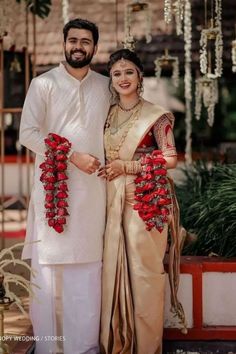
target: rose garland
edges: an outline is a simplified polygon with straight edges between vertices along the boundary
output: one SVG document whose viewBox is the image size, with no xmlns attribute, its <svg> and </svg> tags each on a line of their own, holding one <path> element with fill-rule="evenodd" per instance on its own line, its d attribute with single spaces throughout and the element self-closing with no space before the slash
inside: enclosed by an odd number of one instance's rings
<svg viewBox="0 0 236 354">
<path fill-rule="evenodd" d="M 170 213 L 171 199 L 168 183 L 166 167 L 166 162 L 161 151 L 160 150 L 156 150 L 149 154 L 145 154 L 141 159 L 142 171 L 134 181 L 136 185 L 135 195 L 135 199 L 137 202 L 134 206 L 134 210 L 138 211 L 139 215 L 146 224 L 146 229 L 149 231 L 155 228 L 160 232 L 162 232 L 167 221 L 167 218 Z"/>
<path fill-rule="evenodd" d="M 71 148 L 71 143 L 65 138 L 53 133 L 49 133 L 47 137 L 44 140 L 47 149 L 45 153 L 45 161 L 39 166 L 42 172 L 40 179 L 44 186 L 45 194 L 45 215 L 48 225 L 53 228 L 56 232 L 60 233 L 64 231 L 64 225 L 66 225 L 66 218 L 69 214 L 67 210 L 68 205 L 67 201 L 68 195 L 68 189 L 66 181 L 68 178 L 66 173 L 68 160 L 68 154 Z"/>
</svg>

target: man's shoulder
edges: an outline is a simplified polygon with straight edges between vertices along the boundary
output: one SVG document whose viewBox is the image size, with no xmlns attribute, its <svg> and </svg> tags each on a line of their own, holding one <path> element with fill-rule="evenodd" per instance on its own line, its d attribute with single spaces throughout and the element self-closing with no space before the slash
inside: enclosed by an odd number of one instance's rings
<svg viewBox="0 0 236 354">
<path fill-rule="evenodd" d="M 57 76 L 58 70 L 58 66 L 56 67 L 51 69 L 43 73 L 32 79 L 31 84 L 32 87 L 35 87 L 41 89 L 48 89 L 53 86 Z"/>
<path fill-rule="evenodd" d="M 95 79 L 99 82 L 107 86 L 109 82 L 109 78 L 108 77 L 97 72 L 93 70 L 92 69 L 92 74 L 94 79 Z"/>
<path fill-rule="evenodd" d="M 57 66 L 53 68 L 43 73 L 42 73 L 35 78 L 33 79 L 39 81 L 49 80 L 55 77 L 55 75 L 57 75 L 59 66 Z"/>
</svg>

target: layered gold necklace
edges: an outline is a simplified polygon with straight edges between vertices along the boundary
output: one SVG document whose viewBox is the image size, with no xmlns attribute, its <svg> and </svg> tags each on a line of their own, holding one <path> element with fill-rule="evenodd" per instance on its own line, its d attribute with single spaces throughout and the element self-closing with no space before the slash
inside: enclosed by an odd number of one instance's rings
<svg viewBox="0 0 236 354">
<path fill-rule="evenodd" d="M 105 141 L 106 159 L 111 160 L 119 159 L 119 152 L 130 130 L 139 117 L 143 103 L 141 99 L 132 109 L 126 110 L 122 109 L 118 104 L 111 111 L 108 116 L 107 121 L 105 126 L 104 143 Z"/>
</svg>

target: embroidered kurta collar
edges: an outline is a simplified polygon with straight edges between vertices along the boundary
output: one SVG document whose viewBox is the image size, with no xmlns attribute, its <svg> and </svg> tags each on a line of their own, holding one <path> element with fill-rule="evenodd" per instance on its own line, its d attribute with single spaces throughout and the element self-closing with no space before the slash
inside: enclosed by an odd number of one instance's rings
<svg viewBox="0 0 236 354">
<path fill-rule="evenodd" d="M 88 80 L 91 76 L 92 75 L 92 71 L 89 67 L 87 74 L 86 75 L 81 81 L 72 76 L 66 69 L 65 65 L 64 63 L 66 62 L 61 62 L 59 65 L 59 71 L 68 78 L 75 83 L 80 86 L 82 84 Z"/>
</svg>

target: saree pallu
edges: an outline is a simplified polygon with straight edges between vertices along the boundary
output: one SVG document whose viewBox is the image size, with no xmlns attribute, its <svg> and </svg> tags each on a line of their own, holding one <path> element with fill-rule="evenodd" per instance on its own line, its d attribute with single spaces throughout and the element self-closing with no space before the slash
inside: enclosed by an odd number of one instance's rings
<svg viewBox="0 0 236 354">
<path fill-rule="evenodd" d="M 135 185 L 134 180 L 135 176 L 130 175 L 119 177 L 108 183 L 107 222 L 105 236 L 103 262 L 102 297 L 101 336 L 101 354 L 161 354 L 163 324 L 164 296 L 166 275 L 163 266 L 163 259 L 165 254 L 167 241 L 167 225 L 161 234 L 157 230 L 147 231 L 144 222 L 139 216 L 137 211 L 133 210 Z M 142 110 L 139 118 L 131 128 L 119 152 L 120 159 L 125 161 L 132 160 L 138 145 L 154 123 L 166 112 L 160 107 L 143 101 Z"/>
</svg>

